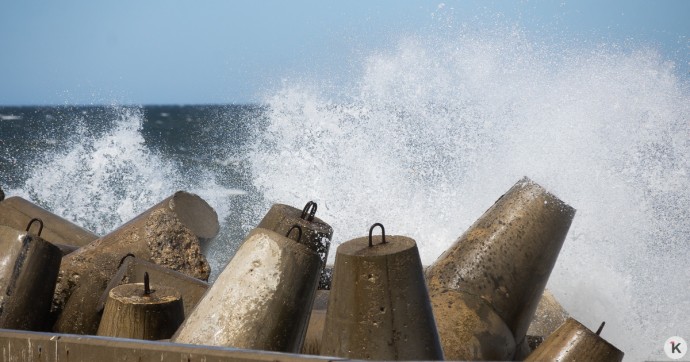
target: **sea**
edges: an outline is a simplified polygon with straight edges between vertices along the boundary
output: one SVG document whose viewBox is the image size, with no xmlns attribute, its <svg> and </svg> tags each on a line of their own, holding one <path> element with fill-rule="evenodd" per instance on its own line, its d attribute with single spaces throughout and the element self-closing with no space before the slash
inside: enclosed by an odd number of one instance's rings
<svg viewBox="0 0 690 362">
<path fill-rule="evenodd" d="M 339 243 L 366 235 L 372 223 L 383 223 L 388 234 L 415 238 L 424 264 L 433 263 L 494 201 L 525 175 L 578 210 L 547 286 L 574 317 L 593 330 L 606 321 L 602 336 L 626 353 L 626 360 L 664 359 L 663 345 L 671 335 L 690 341 L 690 93 L 689 76 L 656 48 L 638 44 L 587 43 L 569 44 L 544 42 L 512 29 L 500 32 L 464 33 L 443 37 L 408 36 L 385 48 L 359 55 L 346 85 L 336 91 L 322 80 L 294 77 L 269 90 L 254 104 L 184 105 L 135 105 L 112 102 L 84 105 L 0 107 L 0 186 L 8 196 L 22 196 L 98 234 L 104 235 L 179 189 L 198 194 L 216 210 L 222 227 L 208 254 L 215 279 L 248 233 L 275 202 L 301 208 L 310 200 L 318 204 L 317 215 L 335 228 L 329 261 L 333 261 Z"/>
</svg>

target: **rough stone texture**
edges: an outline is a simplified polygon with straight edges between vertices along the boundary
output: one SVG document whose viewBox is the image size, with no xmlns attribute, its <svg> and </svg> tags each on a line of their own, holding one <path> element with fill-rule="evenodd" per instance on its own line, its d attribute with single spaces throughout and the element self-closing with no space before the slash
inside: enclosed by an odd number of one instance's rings
<svg viewBox="0 0 690 362">
<path fill-rule="evenodd" d="M 321 355 L 345 357 L 356 359 L 395 360 L 399 359 L 420 360 L 443 360 L 443 354 L 424 279 L 423 270 L 415 240 L 402 236 L 386 236 L 386 243 L 382 243 L 382 236 L 375 236 L 371 247 L 368 237 L 354 239 L 341 244 L 337 250 L 332 285 L 320 351 Z"/>
<path fill-rule="evenodd" d="M 147 261 L 151 261 L 202 280 L 207 280 L 211 270 L 201 250 L 199 234 L 214 235 L 212 231 L 219 229 L 205 227 L 211 220 L 217 225 L 217 216 L 211 207 L 198 196 L 182 192 L 177 192 L 112 232 L 63 258 L 53 303 L 53 312 L 57 319 L 53 328 L 56 332 L 80 334 L 95 334 L 100 320 L 98 302 L 107 285 L 118 269 L 120 261 L 127 255 L 132 254 Z M 183 224 L 176 215 L 183 210 L 188 213 L 190 209 L 203 221 L 198 224 L 188 214 Z"/>
<path fill-rule="evenodd" d="M 614 346 L 572 318 L 568 318 L 566 322 L 564 323 L 541 344 L 536 350 L 525 359 L 525 361 L 587 361 L 618 362 L 623 360 L 624 353 Z"/>
<path fill-rule="evenodd" d="M 205 257 L 202 253 L 198 237 L 195 235 L 172 214 L 165 209 L 160 209 L 152 212 L 147 220 L 145 230 L 145 238 L 149 248 L 151 262 L 167 267 L 198 279 L 207 280 L 211 272 L 210 267 Z"/>
<path fill-rule="evenodd" d="M 444 290 L 454 290 L 480 297 L 490 305 L 510 329 L 517 341 L 523 340 L 573 219 L 575 210 L 531 180 L 524 178 L 518 182 L 477 220 L 426 272 L 430 293 L 435 295 Z M 439 332 L 442 336 L 446 331 L 439 327 Z M 452 359 L 457 358 L 446 353 L 446 357 Z"/>
</svg>

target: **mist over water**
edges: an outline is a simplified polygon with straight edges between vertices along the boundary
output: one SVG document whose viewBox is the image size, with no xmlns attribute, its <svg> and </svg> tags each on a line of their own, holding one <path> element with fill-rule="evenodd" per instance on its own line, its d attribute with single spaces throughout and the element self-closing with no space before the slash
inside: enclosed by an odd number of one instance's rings
<svg viewBox="0 0 690 362">
<path fill-rule="evenodd" d="M 603 336 L 626 353 L 626 359 L 661 358 L 664 340 L 673 335 L 690 335 L 690 318 L 684 315 L 690 305 L 686 246 L 690 224 L 690 179 L 689 174 L 690 96 L 687 80 L 678 76 L 673 65 L 649 47 L 608 45 L 572 46 L 545 44 L 516 30 L 486 34 L 460 34 L 456 37 L 412 37 L 404 39 L 392 50 L 371 54 L 364 60 L 363 71 L 347 94 L 348 102 L 335 101 L 319 86 L 288 84 L 267 99 L 269 123 L 250 155 L 254 183 L 268 200 L 300 206 L 309 199 L 319 203 L 319 216 L 332 224 L 337 243 L 365 235 L 374 222 L 384 223 L 387 232 L 416 238 L 424 264 L 431 263 L 501 195 L 523 176 L 528 176 L 578 210 L 548 286 L 572 315 L 593 330 L 606 320 Z M 331 259 L 338 244 L 332 246 Z"/>
<path fill-rule="evenodd" d="M 157 136 L 142 132 L 142 123 L 150 121 L 140 108 L 113 107 L 113 115 L 102 129 L 96 129 L 87 115 L 66 140 L 44 140 L 53 146 L 20 171 L 27 174 L 20 186 L 5 191 L 9 195 L 21 195 L 99 234 L 107 233 L 179 189 L 197 193 L 216 209 L 223 228 L 209 256 L 215 274 L 226 264 L 245 233 L 255 226 L 273 202 L 302 207 L 309 199 L 318 202 L 318 216 L 334 226 L 334 240 L 329 257 L 332 262 L 339 243 L 365 235 L 372 223 L 383 222 L 387 233 L 410 236 L 418 242 L 423 263 L 430 264 L 464 232 L 496 199 L 526 175 L 578 210 L 548 286 L 570 313 L 592 330 L 607 321 L 602 336 L 626 353 L 626 359 L 663 358 L 662 345 L 670 335 L 690 336 L 690 292 L 687 288 L 690 277 L 685 250 L 690 229 L 690 144 L 690 90 L 688 83 L 660 53 L 643 45 L 562 45 L 512 29 L 482 33 L 462 31 L 450 35 L 404 38 L 390 48 L 371 52 L 362 57 L 360 70 L 336 99 L 322 81 L 292 80 L 267 95 L 261 109 L 238 121 L 221 112 L 212 116 L 214 123 L 177 132 L 199 132 L 197 148 L 172 150 L 152 145 Z M 243 134 L 238 125 L 249 129 Z"/>
</svg>

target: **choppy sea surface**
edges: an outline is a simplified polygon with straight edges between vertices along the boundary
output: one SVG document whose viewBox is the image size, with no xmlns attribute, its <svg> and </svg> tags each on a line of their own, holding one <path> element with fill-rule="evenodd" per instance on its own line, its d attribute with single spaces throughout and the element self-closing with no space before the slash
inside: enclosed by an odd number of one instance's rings
<svg viewBox="0 0 690 362">
<path fill-rule="evenodd" d="M 632 45 L 618 46 L 604 44 L 569 46 L 545 44 L 516 31 L 436 37 L 409 37 L 384 50 L 368 53 L 358 59 L 360 71 L 337 97 L 321 82 L 305 79 L 288 81 L 267 93 L 259 105 L 243 105 L 0 107 L 0 186 L 8 196 L 20 195 L 97 233 L 105 234 L 179 189 L 198 194 L 217 210 L 223 228 L 209 254 L 215 276 L 229 260 L 246 233 L 255 226 L 272 203 L 285 203 L 300 208 L 311 199 L 319 204 L 317 215 L 335 227 L 331 261 L 340 242 L 365 235 L 374 222 L 384 223 L 387 233 L 411 236 L 417 241 L 424 264 L 430 264 L 498 198 L 523 176 L 529 177 L 578 210 L 548 286 L 571 314 L 591 329 L 606 321 L 602 336 L 625 352 L 627 361 L 663 357 L 663 343 L 674 334 L 690 340 L 690 269 L 687 265 L 690 229 L 690 92 L 688 77 L 652 48 Z"/>
</svg>

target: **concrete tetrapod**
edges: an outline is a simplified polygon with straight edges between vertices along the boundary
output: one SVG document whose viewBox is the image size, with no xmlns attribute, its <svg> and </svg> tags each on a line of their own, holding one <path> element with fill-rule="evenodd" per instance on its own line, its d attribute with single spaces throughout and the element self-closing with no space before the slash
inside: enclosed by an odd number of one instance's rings
<svg viewBox="0 0 690 362">
<path fill-rule="evenodd" d="M 568 231 L 576 211 L 530 179 L 524 178 L 518 182 L 479 218 L 466 232 L 427 269 L 426 274 L 432 301 L 448 291 L 453 291 L 479 297 L 485 301 L 505 323 L 518 343 L 522 343 Z M 494 338 L 484 333 L 471 333 L 471 328 L 464 335 L 452 335 L 456 325 L 465 323 L 463 313 L 450 313 L 437 313 L 436 318 L 446 358 L 455 360 L 474 359 L 512 359 L 514 351 L 502 356 L 488 356 L 479 354 L 465 355 L 463 344 L 478 343 L 489 350 Z"/>
<path fill-rule="evenodd" d="M 263 228 L 256 228 L 250 232 L 231 260 L 199 303 L 171 339 L 172 342 L 298 353 L 302 346 L 321 266 L 320 257 L 315 251 L 303 244 L 285 236 Z M 297 228 L 292 234 L 302 233 Z"/>
<path fill-rule="evenodd" d="M 62 255 L 59 249 L 35 234 L 24 232 L 5 226 L 0 226 L 0 328 L 42 331 L 47 330 L 50 326 L 46 323 L 49 312 Z"/>
<path fill-rule="evenodd" d="M 57 245 L 58 244 L 75 247 L 79 247 L 84 246 L 98 238 L 96 234 L 30 202 L 18 196 L 12 196 L 0 202 L 0 225 L 5 225 L 21 231 L 32 219 L 37 218 L 42 220 L 44 224 L 44 228 L 41 237 L 45 240 Z"/>
<path fill-rule="evenodd" d="M 274 204 L 257 226 L 257 228 L 262 228 L 274 231 L 279 234 L 284 235 L 296 224 L 303 230 L 303 243 L 317 252 L 320 256 L 323 266 L 325 266 L 333 233 L 332 227 L 322 220 L 315 216 L 317 209 L 317 204 L 311 201 L 305 205 L 304 210 L 300 210 L 291 206 L 282 204 Z"/>
<path fill-rule="evenodd" d="M 618 362 L 623 360 L 624 353 L 604 339 L 600 337 L 601 328 L 595 333 L 590 330 L 573 318 L 568 318 L 568 320 L 545 340 L 536 350 L 524 360 L 528 362 L 535 361 L 587 361 Z"/>
<path fill-rule="evenodd" d="M 127 256 L 122 260 L 122 264 L 111 280 L 99 301 L 98 310 L 103 310 L 108 299 L 110 290 L 120 285 L 135 283 L 143 283 L 146 274 L 156 281 L 156 285 L 160 287 L 167 287 L 176 289 L 180 294 L 184 302 L 184 316 L 189 315 L 193 309 L 201 299 L 208 289 L 210 285 L 206 282 L 189 276 L 157 264 L 154 264 L 133 256 Z"/>
<path fill-rule="evenodd" d="M 143 283 L 131 283 L 118 286 L 110 290 L 109 296 L 97 334 L 103 336 L 151 340 L 161 340 L 170 338 L 177 329 L 184 319 L 183 301 L 179 292 L 173 288 L 157 285 L 150 285 L 147 273 Z"/>
<path fill-rule="evenodd" d="M 100 297 L 117 270 L 121 260 L 129 254 L 206 281 L 210 273 L 210 267 L 205 257 L 201 252 L 201 245 L 207 242 L 218 233 L 219 227 L 216 213 L 205 201 L 196 195 L 179 191 L 141 214 L 112 232 L 79 249 L 63 258 L 53 304 L 54 311 L 59 314 L 53 328 L 55 332 L 78 334 L 95 334 L 100 320 L 98 305 Z"/>
<path fill-rule="evenodd" d="M 320 351 L 321 355 L 376 360 L 443 360 L 443 355 L 426 287 L 419 253 L 414 239 L 403 236 L 385 236 L 382 224 L 375 224 L 370 230 L 369 236 L 351 240 L 341 244 L 336 253 L 333 277 Z M 372 233 L 375 226 L 381 226 L 382 236 L 373 237 Z"/>
</svg>

